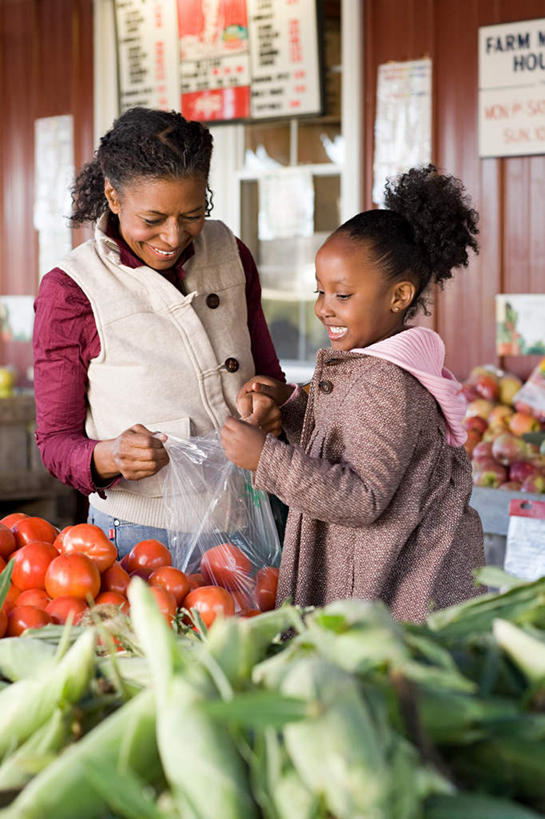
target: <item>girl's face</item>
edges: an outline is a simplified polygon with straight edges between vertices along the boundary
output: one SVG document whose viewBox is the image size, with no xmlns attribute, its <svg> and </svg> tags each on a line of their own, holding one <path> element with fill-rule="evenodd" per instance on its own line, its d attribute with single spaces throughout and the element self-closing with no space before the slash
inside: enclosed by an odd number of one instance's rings
<svg viewBox="0 0 545 819">
<path fill-rule="evenodd" d="M 395 334 L 403 328 L 403 316 L 414 294 L 414 285 L 409 282 L 386 282 L 382 273 L 370 258 L 364 243 L 359 243 L 342 233 L 331 236 L 321 247 L 316 256 L 317 298 L 314 311 L 326 328 L 333 348 L 341 351 L 364 347 Z"/>
<path fill-rule="evenodd" d="M 204 225 L 206 204 L 206 180 L 198 176 L 177 179 L 142 177 L 125 186 L 120 192 L 116 190 L 106 178 L 105 194 L 112 212 L 118 216 L 121 235 L 134 253 L 148 266 L 159 271 L 172 267 L 190 242 L 200 233 Z"/>
</svg>

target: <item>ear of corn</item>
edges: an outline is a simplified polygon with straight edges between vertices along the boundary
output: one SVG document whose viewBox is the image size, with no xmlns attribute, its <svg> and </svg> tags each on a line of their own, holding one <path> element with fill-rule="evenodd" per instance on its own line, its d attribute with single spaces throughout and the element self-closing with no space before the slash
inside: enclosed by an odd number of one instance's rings
<svg viewBox="0 0 545 819">
<path fill-rule="evenodd" d="M 511 801 L 480 794 L 459 793 L 451 796 L 441 795 L 436 795 L 429 800 L 424 813 L 424 819 L 539 819 L 540 815 L 531 810 Z"/>
<path fill-rule="evenodd" d="M 37 676 L 42 673 L 42 668 L 51 664 L 55 654 L 54 646 L 43 641 L 30 638 L 9 637 L 0 640 L 0 674 L 13 682 L 31 676 Z"/>
<path fill-rule="evenodd" d="M 54 760 L 56 755 L 66 744 L 70 735 L 70 724 L 73 718 L 73 708 L 57 708 L 53 713 L 48 721 L 37 730 L 12 754 L 6 757 L 0 765 L 0 790 L 16 790 L 22 788 L 38 773 Z"/>
<path fill-rule="evenodd" d="M 88 734 L 76 743 L 70 746 L 43 771 L 34 778 L 8 808 L 0 812 L 1 819 L 43 819 L 50 816 L 59 819 L 95 819 L 105 813 L 107 803 L 87 775 L 87 767 L 96 760 L 100 761 L 101 766 L 111 772 L 113 781 L 127 769 L 132 770 L 149 782 L 158 781 L 162 775 L 156 746 L 154 697 L 151 691 L 144 691 L 105 719 Z"/>
<path fill-rule="evenodd" d="M 30 678 L 22 679 L 0 692 L 0 755 L 16 748 L 50 718 L 55 709 L 62 703 L 76 703 L 88 689 L 94 670 L 95 633 L 90 629 L 80 637 L 58 664 L 53 666 L 39 678 Z"/>
<path fill-rule="evenodd" d="M 183 650 L 166 624 L 149 590 L 143 582 L 135 578 L 130 586 L 131 618 L 136 632 L 149 660 L 156 697 L 157 713 L 157 740 L 165 774 L 181 816 L 199 819 L 249 819 L 257 815 L 249 787 L 246 768 L 230 735 L 221 723 L 206 713 L 203 702 L 213 689 L 196 651 L 190 659 L 182 657 Z"/>
<path fill-rule="evenodd" d="M 496 641 L 532 683 L 545 683 L 545 642 L 533 636 L 509 621 L 497 619 L 493 623 L 493 633 Z"/>
</svg>

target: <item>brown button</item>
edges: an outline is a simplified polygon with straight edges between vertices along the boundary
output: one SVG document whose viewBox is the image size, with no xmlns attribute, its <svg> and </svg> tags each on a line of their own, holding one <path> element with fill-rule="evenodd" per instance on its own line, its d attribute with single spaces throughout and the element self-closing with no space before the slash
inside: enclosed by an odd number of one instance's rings
<svg viewBox="0 0 545 819">
<path fill-rule="evenodd" d="M 210 309 L 214 309 L 218 307 L 220 303 L 220 299 L 218 295 L 214 293 L 210 293 L 206 298 L 206 304 Z"/>
<path fill-rule="evenodd" d="M 324 380 L 319 382 L 318 386 L 321 391 L 328 394 L 329 392 L 330 394 L 333 389 L 333 385 L 331 381 L 327 380 Z"/>
<path fill-rule="evenodd" d="M 237 359 L 233 357 L 230 357 L 225 360 L 225 366 L 228 372 L 236 372 L 239 368 L 239 363 Z"/>
</svg>

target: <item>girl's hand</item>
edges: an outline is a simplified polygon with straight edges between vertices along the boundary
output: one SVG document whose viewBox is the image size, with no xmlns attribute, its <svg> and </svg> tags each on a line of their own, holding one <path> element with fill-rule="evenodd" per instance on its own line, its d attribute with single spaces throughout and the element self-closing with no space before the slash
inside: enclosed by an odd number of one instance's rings
<svg viewBox="0 0 545 819">
<path fill-rule="evenodd" d="M 221 442 L 228 459 L 243 469 L 256 471 L 266 436 L 265 432 L 255 425 L 228 417 L 221 431 Z"/>
<path fill-rule="evenodd" d="M 273 426 L 280 416 L 273 411 L 281 406 L 292 394 L 294 387 L 266 376 L 255 376 L 243 385 L 238 394 L 236 403 L 237 409 L 244 420 L 262 427 L 266 432 L 274 432 L 266 426 L 272 422 Z"/>
<path fill-rule="evenodd" d="M 113 439 L 101 441 L 95 446 L 92 463 L 95 475 L 102 481 L 110 480 L 120 475 L 129 480 L 139 480 L 154 475 L 169 462 L 169 457 L 162 443 L 167 440 L 167 435 L 154 433 L 141 424 L 135 424 Z"/>
</svg>

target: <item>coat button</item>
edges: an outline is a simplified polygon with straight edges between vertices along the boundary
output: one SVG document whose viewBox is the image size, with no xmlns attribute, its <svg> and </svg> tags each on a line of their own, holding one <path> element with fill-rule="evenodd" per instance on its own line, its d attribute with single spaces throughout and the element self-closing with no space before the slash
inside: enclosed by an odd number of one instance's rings
<svg viewBox="0 0 545 819">
<path fill-rule="evenodd" d="M 210 293 L 206 298 L 206 304 L 210 309 L 214 309 L 218 307 L 220 303 L 220 297 L 215 293 Z"/>
<path fill-rule="evenodd" d="M 235 373 L 239 368 L 239 363 L 237 359 L 233 357 L 230 357 L 225 360 L 225 366 L 227 370 L 227 371 Z"/>
<path fill-rule="evenodd" d="M 333 389 L 333 385 L 331 381 L 327 380 L 323 380 L 319 382 L 318 386 L 319 390 L 327 394 L 330 393 Z"/>
</svg>

